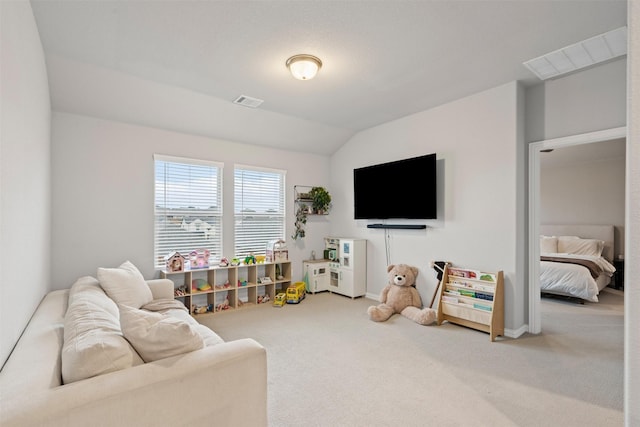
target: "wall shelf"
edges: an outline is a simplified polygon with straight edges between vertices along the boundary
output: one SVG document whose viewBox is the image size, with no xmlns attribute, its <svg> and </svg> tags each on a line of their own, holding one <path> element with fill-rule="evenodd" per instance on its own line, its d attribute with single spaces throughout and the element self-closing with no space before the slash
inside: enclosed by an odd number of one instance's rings
<svg viewBox="0 0 640 427">
<path fill-rule="evenodd" d="M 294 185 L 294 215 L 301 206 L 307 207 L 307 215 L 319 215 L 321 216 L 328 215 L 328 212 L 320 213 L 314 212 L 312 207 L 313 201 L 309 194 L 309 193 L 314 186 Z"/>
</svg>

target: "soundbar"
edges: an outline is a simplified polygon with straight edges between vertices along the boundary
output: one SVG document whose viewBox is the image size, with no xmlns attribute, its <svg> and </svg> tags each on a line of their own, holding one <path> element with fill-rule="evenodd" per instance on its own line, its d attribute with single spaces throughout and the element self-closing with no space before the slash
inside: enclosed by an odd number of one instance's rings
<svg viewBox="0 0 640 427">
<path fill-rule="evenodd" d="M 405 224 L 407 225 L 401 224 L 369 224 L 368 223 L 367 228 L 378 229 L 426 229 L 427 227 L 426 225 L 422 224 Z"/>
</svg>

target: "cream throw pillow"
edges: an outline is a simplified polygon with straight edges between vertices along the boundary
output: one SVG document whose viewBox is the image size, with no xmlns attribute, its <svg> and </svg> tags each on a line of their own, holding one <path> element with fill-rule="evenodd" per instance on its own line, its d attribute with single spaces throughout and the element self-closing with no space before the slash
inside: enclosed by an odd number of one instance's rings
<svg viewBox="0 0 640 427">
<path fill-rule="evenodd" d="M 98 268 L 97 274 L 100 284 L 110 298 L 114 300 L 116 304 L 139 308 L 151 302 L 153 298 L 151 290 L 140 272 L 130 261 L 126 261 L 117 268 Z"/>
<path fill-rule="evenodd" d="M 128 340 L 145 362 L 150 362 L 204 348 L 204 341 L 192 325 L 179 319 L 170 316 L 138 309 L 127 306 L 120 306 L 120 322 L 124 337 Z"/>
<path fill-rule="evenodd" d="M 197 333 L 201 336 L 204 341 L 205 346 L 210 346 L 219 344 L 225 342 L 222 338 L 206 326 L 196 322 L 186 310 L 172 310 L 171 315 L 173 317 L 180 319 L 185 322 L 190 323 Z"/>
<path fill-rule="evenodd" d="M 61 367 L 63 383 L 66 384 L 142 364 L 142 360 L 126 339 L 123 337 L 118 316 L 118 309 L 114 302 L 107 296 L 96 279 L 92 277 L 86 276 L 77 280 L 70 290 L 68 307 L 64 321 L 64 342 L 61 354 Z"/>
</svg>

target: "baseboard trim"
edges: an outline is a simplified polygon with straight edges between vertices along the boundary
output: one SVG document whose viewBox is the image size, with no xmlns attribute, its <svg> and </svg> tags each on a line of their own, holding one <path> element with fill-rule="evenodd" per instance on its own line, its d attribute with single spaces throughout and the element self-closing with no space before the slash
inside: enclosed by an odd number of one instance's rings
<svg viewBox="0 0 640 427">
<path fill-rule="evenodd" d="M 529 328 L 527 324 L 524 324 L 526 325 L 522 325 L 520 328 L 513 330 L 515 329 L 506 329 L 505 327 L 505 337 L 517 339 L 515 338 L 518 338 L 527 332 L 528 332 Z"/>
<path fill-rule="evenodd" d="M 378 294 L 366 293 L 365 296 L 365 298 L 373 300 L 376 302 L 379 302 L 379 296 Z"/>
</svg>

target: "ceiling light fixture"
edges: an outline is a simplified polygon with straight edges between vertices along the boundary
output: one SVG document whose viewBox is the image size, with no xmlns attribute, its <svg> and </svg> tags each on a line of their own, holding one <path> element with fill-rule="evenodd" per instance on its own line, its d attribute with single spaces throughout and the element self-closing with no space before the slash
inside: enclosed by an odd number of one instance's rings
<svg viewBox="0 0 640 427">
<path fill-rule="evenodd" d="M 599 35 L 538 57 L 522 63 L 539 78 L 543 80 L 549 79 L 619 57 L 627 53 L 627 27 L 625 26 Z"/>
<path fill-rule="evenodd" d="M 322 63 L 320 59 L 312 55 L 304 54 L 299 54 L 291 57 L 286 61 L 286 65 L 289 69 L 293 77 L 299 80 L 309 80 L 315 77 L 318 71 L 322 67 Z"/>
</svg>

